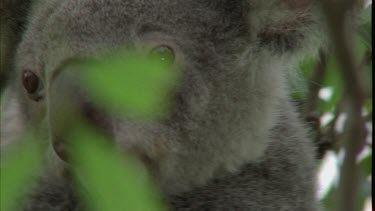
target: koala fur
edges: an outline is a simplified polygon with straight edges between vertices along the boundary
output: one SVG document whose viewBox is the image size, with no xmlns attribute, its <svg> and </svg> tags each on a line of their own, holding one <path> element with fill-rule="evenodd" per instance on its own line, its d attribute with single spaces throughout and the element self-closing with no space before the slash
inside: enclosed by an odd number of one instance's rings
<svg viewBox="0 0 375 211">
<path fill-rule="evenodd" d="M 135 151 L 138 156 L 148 159 L 151 173 L 162 191 L 171 210 L 285 210 L 312 211 L 317 209 L 315 194 L 315 171 L 314 148 L 306 136 L 305 127 L 299 119 L 288 95 L 286 79 L 293 76 L 293 67 L 306 52 L 313 53 L 323 40 L 318 5 L 314 0 L 243 0 L 239 1 L 225 0 L 164 0 L 154 1 L 132 0 L 37 0 L 25 2 L 31 7 L 25 30 L 15 56 L 7 67 L 14 74 L 2 96 L 1 115 L 1 143 L 3 148 L 12 143 L 29 128 L 40 125 L 48 136 L 49 144 L 56 138 L 53 130 L 63 93 L 72 93 L 73 87 L 84 90 L 80 85 L 73 84 L 71 78 L 77 77 L 70 69 L 55 73 L 65 61 L 79 57 L 96 58 L 124 47 L 136 48 L 143 43 L 148 42 L 167 45 L 172 47 L 181 66 L 183 76 L 176 89 L 170 116 L 162 121 L 139 122 L 127 120 L 125 116 L 107 117 L 114 142 L 119 149 L 126 151 Z M 25 210 L 83 210 L 82 206 L 69 181 L 53 173 L 45 173 L 37 186 L 32 192 Z M 29 99 L 22 85 L 20 76 L 24 70 L 30 70 L 39 76 L 44 86 L 42 91 L 43 99 L 37 102 Z M 54 168 L 65 168 L 64 163 L 53 153 L 52 146 L 49 158 Z"/>
<path fill-rule="evenodd" d="M 2 0 L 0 6 L 1 21 L 0 24 L 1 37 L 0 48 L 1 52 L 0 57 L 1 61 L 0 72 L 0 90 L 2 90 L 5 85 L 5 82 L 9 74 L 9 70 L 11 69 L 12 62 L 12 58 L 15 53 L 15 49 L 16 44 L 20 41 L 22 33 L 26 20 L 28 8 L 30 7 L 30 1 L 20 0 Z"/>
</svg>

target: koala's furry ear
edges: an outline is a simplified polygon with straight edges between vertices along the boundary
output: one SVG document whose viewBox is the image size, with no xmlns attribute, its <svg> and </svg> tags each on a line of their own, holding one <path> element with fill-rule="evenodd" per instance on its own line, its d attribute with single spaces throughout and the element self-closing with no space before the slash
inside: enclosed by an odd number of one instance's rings
<svg viewBox="0 0 375 211">
<path fill-rule="evenodd" d="M 315 50 L 325 39 L 324 32 L 321 12 L 317 0 L 245 0 L 248 5 L 248 18 L 250 26 L 250 33 L 252 34 L 252 38 L 260 47 L 265 48 L 276 54 L 287 53 L 298 53 L 302 50 L 307 51 Z"/>
<path fill-rule="evenodd" d="M 13 65 L 12 61 L 18 44 L 21 39 L 25 24 L 27 21 L 27 17 L 31 6 L 32 0 L 1 0 L 0 7 L 0 44 L 1 50 L 0 59 L 0 91 L 5 84 L 6 79 L 8 75 L 11 70 Z"/>
</svg>

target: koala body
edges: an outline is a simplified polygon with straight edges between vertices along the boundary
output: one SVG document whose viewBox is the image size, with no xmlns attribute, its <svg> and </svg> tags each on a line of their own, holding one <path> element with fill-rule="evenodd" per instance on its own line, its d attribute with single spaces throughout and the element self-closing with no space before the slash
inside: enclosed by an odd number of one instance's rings
<svg viewBox="0 0 375 211">
<path fill-rule="evenodd" d="M 71 94 L 78 90 L 85 90 L 80 84 L 74 84 L 75 73 L 65 64 L 76 58 L 98 58 L 122 48 L 132 48 L 142 52 L 160 46 L 167 46 L 173 50 L 175 61 L 181 68 L 182 76 L 176 88 L 170 115 L 161 121 L 130 121 L 124 116 L 110 117 L 94 109 L 106 125 L 95 125 L 107 129 L 119 149 L 132 152 L 146 161 L 148 168 L 164 195 L 169 207 L 174 210 L 316 210 L 314 167 L 314 148 L 306 137 L 304 126 L 299 120 L 288 96 L 286 78 L 292 75 L 290 70 L 306 50 L 310 52 L 321 43 L 319 21 L 315 3 L 311 1 L 273 0 L 269 1 L 255 0 L 232 1 L 228 0 L 209 0 L 205 1 L 185 0 L 140 1 L 136 0 L 49 0 L 40 0 L 31 3 L 30 15 L 13 61 L 14 75 L 2 97 L 1 134 L 2 147 L 13 143 L 23 131 L 36 125 L 42 125 L 50 143 L 54 168 L 65 168 L 64 164 L 56 155 L 56 144 L 65 131 L 58 131 L 55 127 L 64 93 L 75 99 L 73 103 L 80 105 L 91 102 L 85 94 Z M 25 210 L 81 210 L 79 200 L 70 184 L 66 179 L 52 173 L 42 175 L 42 181 L 32 192 Z M 22 85 L 26 70 L 30 71 L 43 86 L 30 96 Z"/>
</svg>

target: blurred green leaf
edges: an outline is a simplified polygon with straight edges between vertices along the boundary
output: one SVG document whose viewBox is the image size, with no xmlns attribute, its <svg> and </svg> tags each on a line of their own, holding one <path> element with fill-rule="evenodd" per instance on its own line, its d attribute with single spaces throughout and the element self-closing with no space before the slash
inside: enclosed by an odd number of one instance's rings
<svg viewBox="0 0 375 211">
<path fill-rule="evenodd" d="M 316 59 L 312 57 L 305 57 L 307 58 L 303 59 L 299 66 L 298 71 L 298 80 L 294 80 L 297 78 L 288 78 L 288 83 L 292 99 L 302 101 L 306 99 L 306 96 L 308 80 L 310 79 L 311 75 L 312 72 L 316 63 Z"/>
<path fill-rule="evenodd" d="M 334 110 L 337 104 L 341 98 L 343 94 L 343 82 L 341 74 L 341 71 L 335 58 L 331 55 L 328 60 L 326 74 L 325 74 L 323 83 L 323 87 L 331 87 L 333 92 L 331 98 L 327 101 L 321 101 L 320 105 L 323 112 L 330 112 Z"/>
<path fill-rule="evenodd" d="M 372 61 L 370 65 L 366 65 L 364 68 L 365 70 L 365 75 L 364 73 L 365 79 L 365 84 L 367 85 L 369 86 L 367 86 L 369 90 L 371 89 L 373 84 L 373 80 L 371 79 L 373 79 L 372 74 L 373 76 L 372 67 Z"/>
<path fill-rule="evenodd" d="M 23 142 L 14 149 L 8 151 L 6 156 L 2 157 L 0 166 L 1 170 L 0 176 L 0 211 L 9 211 L 13 210 L 21 205 L 24 197 L 24 195 L 31 185 L 35 175 L 38 171 L 41 166 L 42 156 L 41 149 L 38 145 L 33 138 L 29 137 Z"/>
<path fill-rule="evenodd" d="M 124 159 L 124 155 L 119 153 L 115 149 L 110 147 L 109 141 L 87 128 L 83 128 L 74 134 L 72 140 L 73 163 L 78 182 L 82 187 L 81 192 L 86 200 L 90 210 L 99 211 L 121 211 L 125 210 L 138 211 L 143 211 L 150 210 L 154 211 L 163 210 L 157 194 L 151 187 L 150 182 L 147 178 L 144 172 L 139 169 L 139 167 L 128 158 Z"/>
<path fill-rule="evenodd" d="M 373 106 L 372 102 L 372 98 L 365 101 L 365 107 L 368 113 L 371 113 L 372 111 Z"/>
<path fill-rule="evenodd" d="M 355 37 L 355 45 L 356 43 L 354 50 L 355 57 L 359 63 L 362 63 L 364 59 L 367 59 L 372 53 L 372 24 L 371 17 L 372 9 L 373 8 L 369 7 L 362 11 L 361 16 L 361 22 L 358 27 L 358 32 Z"/>
<path fill-rule="evenodd" d="M 364 59 L 369 48 L 369 45 L 358 33 L 355 37 L 355 46 L 353 50 L 355 59 L 358 64 L 360 64 L 363 60 Z"/>
<path fill-rule="evenodd" d="M 372 153 L 370 153 L 370 154 L 361 160 L 360 165 L 363 173 L 366 177 L 371 175 L 372 173 Z"/>
<path fill-rule="evenodd" d="M 359 185 L 359 190 L 358 198 L 356 201 L 356 205 L 357 209 L 355 210 L 364 210 L 364 206 L 366 201 L 369 197 L 371 197 L 372 190 L 371 186 L 372 188 L 371 182 L 362 174 L 360 174 Z"/>
<path fill-rule="evenodd" d="M 335 207 L 336 209 L 335 205 L 337 204 L 336 202 L 336 198 L 337 188 L 334 186 L 331 187 L 331 188 L 325 197 L 325 198 L 322 199 L 322 203 L 324 208 L 323 210 L 327 210 L 328 211 L 332 210 L 336 210 Z"/>
<path fill-rule="evenodd" d="M 168 99 L 171 95 L 170 91 L 175 84 L 179 72 L 174 68 L 169 67 L 158 60 L 135 54 L 129 53 L 120 53 L 110 57 L 101 62 L 94 62 L 89 64 L 90 70 L 85 72 L 85 81 L 88 85 L 88 89 L 98 102 L 106 106 L 111 110 L 116 112 L 120 112 L 130 117 L 152 119 L 162 117 L 168 110 Z"/>
<path fill-rule="evenodd" d="M 305 79 L 308 79 L 311 75 L 314 68 L 317 62 L 317 59 L 313 57 L 306 57 L 301 63 L 299 68 L 302 75 Z"/>
<path fill-rule="evenodd" d="M 359 30 L 358 30 L 361 37 L 364 40 L 368 47 L 372 47 L 372 20 L 371 15 L 372 17 L 372 6 L 368 7 L 362 11 L 361 16 L 362 24 L 360 24 Z"/>
</svg>

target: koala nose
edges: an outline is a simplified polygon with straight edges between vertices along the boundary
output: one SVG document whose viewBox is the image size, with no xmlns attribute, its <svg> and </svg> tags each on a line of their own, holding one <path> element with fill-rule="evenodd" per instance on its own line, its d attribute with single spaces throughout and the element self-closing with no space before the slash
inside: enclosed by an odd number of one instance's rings
<svg viewBox="0 0 375 211">
<path fill-rule="evenodd" d="M 99 130 L 103 133 L 107 135 L 111 135 L 113 127 L 111 119 L 109 114 L 105 112 L 105 108 L 99 108 L 99 106 L 89 102 L 80 102 L 79 107 L 80 114 L 83 118 L 84 122 L 94 127 Z"/>
<path fill-rule="evenodd" d="M 70 143 L 69 137 L 71 133 L 79 127 L 79 124 L 86 124 L 94 128 L 108 136 L 112 136 L 112 122 L 109 114 L 96 103 L 91 100 L 81 81 L 77 72 L 78 70 L 68 68 L 61 71 L 55 76 L 51 82 L 49 96 L 49 103 L 48 107 L 49 113 L 49 123 L 53 148 L 57 156 L 62 160 L 68 162 L 69 160 L 69 153 Z"/>
<path fill-rule="evenodd" d="M 52 145 L 55 152 L 58 157 L 65 162 L 69 162 L 69 148 L 70 150 L 69 144 L 70 140 L 69 139 L 69 132 L 71 132 L 77 124 L 85 123 L 93 127 L 99 131 L 106 135 L 112 135 L 112 125 L 110 121 L 95 108 L 91 104 L 87 103 L 80 103 L 79 108 L 79 112 L 76 116 L 77 119 L 82 122 L 78 122 L 74 119 L 71 119 L 62 123 L 61 122 L 59 127 L 64 127 L 60 128 L 53 127 L 53 125 L 58 125 L 59 123 L 51 123 L 52 137 Z M 54 121 L 62 121 L 57 119 L 51 119 Z"/>
<path fill-rule="evenodd" d="M 77 125 L 82 123 L 87 124 L 93 127 L 99 131 L 106 135 L 112 135 L 112 125 L 108 118 L 94 106 L 90 103 L 84 102 L 75 102 L 70 99 L 71 104 L 75 103 L 77 110 L 71 111 L 73 116 L 68 119 L 60 118 L 54 118 L 54 114 L 51 114 L 51 121 L 63 121 L 62 123 L 56 122 L 51 122 L 52 142 L 53 149 L 56 154 L 62 161 L 69 162 L 70 138 L 69 133 L 74 130 Z"/>
</svg>

